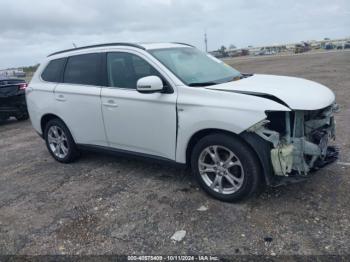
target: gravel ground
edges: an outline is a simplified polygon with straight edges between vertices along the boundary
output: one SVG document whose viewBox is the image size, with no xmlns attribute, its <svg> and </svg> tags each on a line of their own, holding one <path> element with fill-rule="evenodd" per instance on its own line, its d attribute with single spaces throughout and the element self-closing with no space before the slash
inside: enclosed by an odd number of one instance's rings
<svg viewBox="0 0 350 262">
<path fill-rule="evenodd" d="M 299 254 L 350 254 L 349 164 L 350 158 L 350 138 L 349 134 L 350 116 L 350 52 L 331 53 L 280 57 L 264 57 L 245 59 L 236 59 L 225 61 L 243 72 L 275 74 L 303 77 L 326 85 L 335 91 L 342 111 L 336 116 L 338 128 L 337 145 L 342 149 L 339 161 L 318 172 L 306 182 L 268 190 L 258 197 L 236 204 L 223 203 L 210 198 L 198 188 L 187 170 L 128 158 L 118 158 L 101 154 L 85 153 L 78 162 L 68 165 L 59 164 L 52 159 L 46 149 L 43 140 L 36 135 L 29 122 L 17 122 L 13 119 L 0 125 L 0 254 L 24 254 L 28 255 L 47 254 L 211 254 L 219 255 L 236 254 L 294 255 Z M 169 238 L 178 230 L 186 230 L 186 235 L 183 241 L 175 243 Z M 208 207 L 207 211 L 197 211 L 202 206 Z"/>
</svg>

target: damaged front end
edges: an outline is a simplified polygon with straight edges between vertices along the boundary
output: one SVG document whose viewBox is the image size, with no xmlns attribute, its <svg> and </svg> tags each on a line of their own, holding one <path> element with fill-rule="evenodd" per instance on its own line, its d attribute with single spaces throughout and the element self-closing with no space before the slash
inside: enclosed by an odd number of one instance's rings
<svg viewBox="0 0 350 262">
<path fill-rule="evenodd" d="M 274 175 L 279 177 L 300 178 L 305 178 L 311 171 L 316 170 L 336 160 L 339 152 L 336 148 L 329 145 L 330 141 L 335 139 L 335 128 L 334 113 L 338 111 L 338 107 L 335 103 L 330 106 L 321 110 L 307 111 L 298 110 L 289 112 L 267 112 L 267 119 L 263 120 L 246 131 L 254 133 L 270 143 L 271 146 L 270 155 Z"/>
</svg>

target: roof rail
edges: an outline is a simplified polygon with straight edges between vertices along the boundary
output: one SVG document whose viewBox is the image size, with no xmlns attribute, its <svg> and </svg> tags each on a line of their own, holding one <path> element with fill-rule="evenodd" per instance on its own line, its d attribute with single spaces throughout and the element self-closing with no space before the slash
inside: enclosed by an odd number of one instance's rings
<svg viewBox="0 0 350 262">
<path fill-rule="evenodd" d="M 195 46 L 185 43 L 177 42 L 171 42 L 174 44 L 178 44 L 188 46 L 195 48 Z"/>
<path fill-rule="evenodd" d="M 99 47 L 112 46 L 128 46 L 137 48 L 141 49 L 146 50 L 145 48 L 140 45 L 131 43 L 125 43 L 119 42 L 121 43 L 109 43 L 93 45 L 80 47 L 69 49 L 64 50 L 52 53 L 53 54 L 48 55 L 48 57 L 58 54 L 59 54 L 72 51 L 81 50 L 86 49 Z"/>
</svg>

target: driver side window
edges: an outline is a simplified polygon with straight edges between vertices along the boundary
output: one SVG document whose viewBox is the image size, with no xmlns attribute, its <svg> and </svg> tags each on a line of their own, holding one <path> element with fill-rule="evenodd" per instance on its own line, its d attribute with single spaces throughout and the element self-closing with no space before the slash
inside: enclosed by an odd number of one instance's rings
<svg viewBox="0 0 350 262">
<path fill-rule="evenodd" d="M 148 76 L 154 75 L 161 77 L 157 70 L 153 68 L 150 64 L 140 57 L 130 53 L 117 52 L 107 53 L 107 62 L 108 82 L 108 86 L 111 87 L 125 88 L 132 89 L 136 89 L 137 81 L 141 78 Z"/>
</svg>

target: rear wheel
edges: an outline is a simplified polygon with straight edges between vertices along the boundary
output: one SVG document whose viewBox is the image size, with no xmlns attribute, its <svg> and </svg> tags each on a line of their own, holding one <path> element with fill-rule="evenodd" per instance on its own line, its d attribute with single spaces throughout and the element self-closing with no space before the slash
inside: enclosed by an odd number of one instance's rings
<svg viewBox="0 0 350 262">
<path fill-rule="evenodd" d="M 62 163 L 68 163 L 73 162 L 77 158 L 79 154 L 75 143 L 69 130 L 66 126 L 61 120 L 57 119 L 53 119 L 48 122 L 45 128 L 44 136 L 46 143 L 48 149 L 51 155 L 58 161 Z"/>
<path fill-rule="evenodd" d="M 260 177 L 262 177 L 260 164 L 255 154 L 246 144 L 236 137 L 224 134 L 212 134 L 201 139 L 195 146 L 192 153 L 191 162 L 192 171 L 202 188 L 213 197 L 223 201 L 234 202 L 250 196 L 257 191 L 262 182 Z"/>
</svg>

